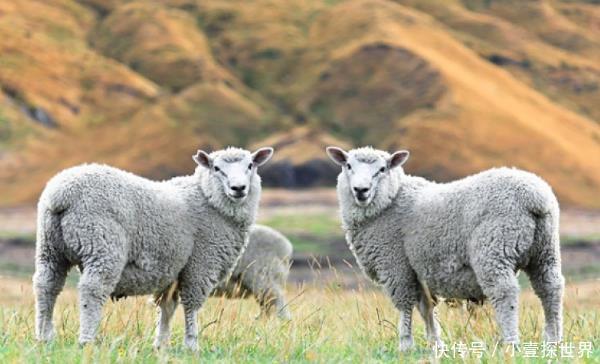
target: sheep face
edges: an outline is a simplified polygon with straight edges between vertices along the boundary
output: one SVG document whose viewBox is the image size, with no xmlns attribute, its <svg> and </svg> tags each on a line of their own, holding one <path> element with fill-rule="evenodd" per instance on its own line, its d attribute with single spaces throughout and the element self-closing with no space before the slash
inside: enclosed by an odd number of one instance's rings
<svg viewBox="0 0 600 364">
<path fill-rule="evenodd" d="M 378 191 L 379 186 L 384 179 L 389 178 L 389 172 L 393 169 L 402 165 L 408 159 L 409 151 L 398 151 L 390 155 L 386 153 L 368 148 L 355 149 L 348 152 L 336 147 L 328 147 L 327 152 L 329 156 L 334 162 L 342 167 L 342 174 L 346 181 L 355 202 L 357 206 L 367 206 L 372 202 Z"/>
<path fill-rule="evenodd" d="M 240 203 L 244 201 L 248 195 L 252 186 L 252 182 L 256 175 L 257 168 L 267 162 L 271 157 L 273 153 L 273 148 L 262 148 L 253 153 L 246 150 L 234 148 L 227 149 L 209 154 L 203 151 L 199 150 L 193 158 L 196 163 L 201 166 L 207 168 L 212 177 L 218 181 L 224 194 L 231 200 L 235 202 Z"/>
</svg>

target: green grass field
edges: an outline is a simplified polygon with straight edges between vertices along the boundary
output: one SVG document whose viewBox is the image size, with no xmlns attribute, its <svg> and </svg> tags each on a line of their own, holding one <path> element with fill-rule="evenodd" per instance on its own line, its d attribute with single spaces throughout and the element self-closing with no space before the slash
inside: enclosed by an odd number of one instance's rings
<svg viewBox="0 0 600 364">
<path fill-rule="evenodd" d="M 284 214 L 276 215 L 259 222 L 273 228 L 288 233 L 300 232 L 317 236 L 326 237 L 336 235 L 343 235 L 339 218 L 330 214 L 320 213 L 316 214 Z"/>
<path fill-rule="evenodd" d="M 68 288 L 60 295 L 55 314 L 57 334 L 55 341 L 49 344 L 39 344 L 34 339 L 34 301 L 30 280 L 0 277 L 0 363 L 23 362 L 73 363 L 86 362 L 154 363 L 217 362 L 229 363 L 250 362 L 268 363 L 307 362 L 330 363 L 346 362 L 359 363 L 396 362 L 435 362 L 435 355 L 425 342 L 424 325 L 416 313 L 414 326 L 416 349 L 406 354 L 398 353 L 396 327 L 397 313 L 387 298 L 377 290 L 362 289 L 350 290 L 310 287 L 289 287 L 287 294 L 293 316 L 293 321 L 283 322 L 277 319 L 255 320 L 259 306 L 252 300 L 229 300 L 222 298 L 211 298 L 200 313 L 200 352 L 190 353 L 182 346 L 183 322 L 181 310 L 178 311 L 174 321 L 171 347 L 158 351 L 152 349 L 155 315 L 153 306 L 144 298 L 131 298 L 106 305 L 97 343 L 81 349 L 77 343 L 78 315 L 76 290 Z M 490 305 L 479 306 L 471 313 L 463 308 L 453 308 L 441 303 L 439 312 L 444 337 L 449 349 L 448 358 L 442 358 L 441 362 L 501 362 L 512 360 L 518 363 L 547 362 L 548 358 L 541 358 L 541 346 L 537 349 L 538 358 L 523 358 L 524 352 L 518 353 L 513 358 L 510 352 L 504 353 L 501 346 L 497 346 L 498 334 Z M 574 344 L 573 358 L 557 359 L 562 362 L 600 363 L 599 336 L 600 314 L 600 285 L 597 280 L 568 285 L 565 296 L 565 342 Z M 539 342 L 543 326 L 541 307 L 530 291 L 525 290 L 522 295 L 520 325 L 523 342 Z M 488 349 L 480 360 L 474 356 L 473 343 L 483 343 Z M 466 343 L 469 349 L 467 357 L 463 359 L 451 351 L 462 347 L 457 343 Z M 590 354 L 579 350 L 579 342 L 590 342 L 594 349 Z M 584 358 L 576 358 L 583 353 Z"/>
</svg>

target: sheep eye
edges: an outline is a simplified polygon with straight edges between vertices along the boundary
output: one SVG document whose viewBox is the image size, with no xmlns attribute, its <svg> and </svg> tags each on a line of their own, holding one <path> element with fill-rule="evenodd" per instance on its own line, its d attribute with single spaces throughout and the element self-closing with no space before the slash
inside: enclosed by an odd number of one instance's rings
<svg viewBox="0 0 600 364">
<path fill-rule="evenodd" d="M 348 162 L 347 167 L 347 169 L 350 170 L 352 169 L 350 164 Z"/>
<path fill-rule="evenodd" d="M 381 167 L 379 170 L 380 173 L 383 173 L 385 171 L 385 167 Z"/>
<path fill-rule="evenodd" d="M 215 166 L 214 169 L 215 172 L 220 172 L 221 169 L 219 167 Z"/>
<path fill-rule="evenodd" d="M 248 170 L 251 170 L 253 165 L 251 162 L 248 166 Z"/>
</svg>

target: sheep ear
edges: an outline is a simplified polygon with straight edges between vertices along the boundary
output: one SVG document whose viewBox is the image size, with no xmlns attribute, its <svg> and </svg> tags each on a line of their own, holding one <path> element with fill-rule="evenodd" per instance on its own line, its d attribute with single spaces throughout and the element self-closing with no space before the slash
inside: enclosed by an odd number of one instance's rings
<svg viewBox="0 0 600 364">
<path fill-rule="evenodd" d="M 271 159 L 272 156 L 274 152 L 274 149 L 270 147 L 264 147 L 266 148 L 261 148 L 256 151 L 252 154 L 252 160 L 254 164 L 258 167 L 261 166 Z"/>
<path fill-rule="evenodd" d="M 403 165 L 408 159 L 410 153 L 409 152 L 405 150 L 400 150 L 402 151 L 397 151 L 393 153 L 387 161 L 388 169 L 392 169 L 399 166 Z"/>
<path fill-rule="evenodd" d="M 337 147 L 333 147 L 331 146 L 326 148 L 326 151 L 331 160 L 335 162 L 337 164 L 343 167 L 346 163 L 348 158 L 348 154 L 342 149 Z"/>
<path fill-rule="evenodd" d="M 192 157 L 193 159 L 197 164 L 206 168 L 211 169 L 213 164 L 213 161 L 209 154 L 204 151 L 200 150 L 198 150 L 196 154 Z"/>
</svg>

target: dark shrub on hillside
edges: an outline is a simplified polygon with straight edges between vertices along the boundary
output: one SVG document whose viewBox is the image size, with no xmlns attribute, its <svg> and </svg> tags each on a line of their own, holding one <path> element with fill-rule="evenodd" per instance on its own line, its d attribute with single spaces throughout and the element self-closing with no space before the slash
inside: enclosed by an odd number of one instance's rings
<svg viewBox="0 0 600 364">
<path fill-rule="evenodd" d="M 302 188 L 324 186 L 334 186 L 336 182 L 336 178 L 339 172 L 338 168 L 334 165 L 324 160 L 312 160 L 296 166 L 287 161 L 278 162 L 265 166 L 260 172 L 264 186 L 272 187 L 293 188 Z"/>
</svg>

